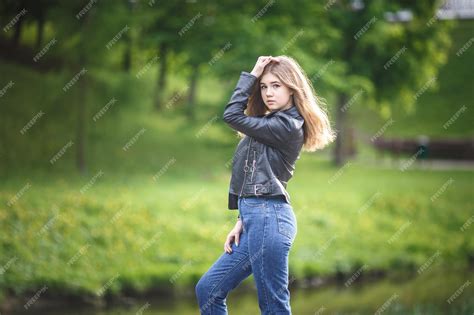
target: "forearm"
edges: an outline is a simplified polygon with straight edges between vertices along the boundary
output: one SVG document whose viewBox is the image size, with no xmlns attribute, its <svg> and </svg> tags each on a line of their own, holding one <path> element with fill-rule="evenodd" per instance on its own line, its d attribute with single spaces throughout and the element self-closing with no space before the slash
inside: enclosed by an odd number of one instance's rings
<svg viewBox="0 0 474 315">
<path fill-rule="evenodd" d="M 231 126 L 235 128 L 236 126 L 241 120 L 247 118 L 244 112 L 247 106 L 247 103 L 253 87 L 257 78 L 253 75 L 247 72 L 242 71 L 238 82 L 235 88 L 231 98 L 224 110 L 223 116 L 223 120 Z"/>
</svg>

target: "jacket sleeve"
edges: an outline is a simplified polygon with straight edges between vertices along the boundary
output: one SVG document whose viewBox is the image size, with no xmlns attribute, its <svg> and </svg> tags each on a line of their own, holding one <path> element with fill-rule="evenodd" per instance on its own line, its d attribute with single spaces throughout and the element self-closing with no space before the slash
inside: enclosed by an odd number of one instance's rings
<svg viewBox="0 0 474 315">
<path fill-rule="evenodd" d="M 242 71 L 239 80 L 231 98 L 224 111 L 223 116 L 223 120 L 232 128 L 254 138 L 258 141 L 267 145 L 275 147 L 280 147 L 288 142 L 292 136 L 295 127 L 291 117 L 277 112 L 266 117 L 259 117 L 247 116 L 244 112 L 247 106 L 248 99 L 257 78 L 248 72 Z"/>
</svg>

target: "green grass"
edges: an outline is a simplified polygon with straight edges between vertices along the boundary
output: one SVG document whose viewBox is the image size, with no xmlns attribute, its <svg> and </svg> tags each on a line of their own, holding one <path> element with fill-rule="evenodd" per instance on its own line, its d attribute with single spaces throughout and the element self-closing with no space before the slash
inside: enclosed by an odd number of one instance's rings
<svg viewBox="0 0 474 315">
<path fill-rule="evenodd" d="M 166 136 L 181 123 L 180 119 L 152 117 L 145 115 L 136 126 L 146 126 L 147 130 L 126 153 L 121 150 L 121 140 L 135 127 L 114 130 L 116 139 L 105 144 L 91 164 L 89 174 L 83 177 L 68 172 L 39 170 L 21 173 L 2 182 L 0 188 L 1 266 L 16 256 L 14 264 L 5 273 L 0 282 L 1 289 L 12 289 L 19 293 L 48 283 L 51 290 L 93 294 L 115 275 L 120 274 L 109 289 L 113 291 L 128 288 L 140 290 L 156 286 L 172 287 L 169 279 L 175 279 L 175 287 L 191 285 L 223 251 L 222 245 L 228 232 L 233 226 L 237 212 L 227 210 L 227 193 L 230 175 L 226 163 L 231 156 L 236 139 L 216 140 L 223 130 L 221 123 L 212 124 L 199 138 L 194 137 L 196 128 L 180 129 L 180 141 Z M 381 170 L 355 161 L 340 170 L 329 165 L 321 153 L 307 154 L 302 155 L 289 188 L 298 222 L 298 233 L 290 258 L 290 272 L 298 278 L 317 275 L 332 275 L 338 272 L 349 274 L 365 264 L 372 270 L 415 270 L 438 250 L 442 253 L 440 261 L 448 267 L 455 265 L 466 266 L 474 250 L 474 240 L 467 231 L 463 232 L 459 229 L 472 215 L 472 171 L 455 171 Z M 12 207 L 5 205 L 28 182 L 32 185 Z M 83 195 L 80 191 L 100 169 L 104 173 Z M 451 177 L 452 181 L 433 203 L 429 200 Z M 410 221 L 410 223 L 390 245 L 386 242 Z M 165 171 L 159 172 L 170 158 L 176 159 Z M 69 164 L 72 154 L 57 163 Z M 155 174 L 162 174 L 155 182 L 152 178 Z M 76 256 L 74 264 L 67 263 Z"/>
</svg>

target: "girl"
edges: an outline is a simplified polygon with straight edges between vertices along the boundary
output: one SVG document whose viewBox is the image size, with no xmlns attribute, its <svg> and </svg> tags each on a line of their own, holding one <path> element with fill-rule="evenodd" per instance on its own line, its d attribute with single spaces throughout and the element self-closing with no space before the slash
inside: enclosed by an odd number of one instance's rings
<svg viewBox="0 0 474 315">
<path fill-rule="evenodd" d="M 297 232 L 297 222 L 286 187 L 294 172 L 296 160 L 300 158 L 300 150 L 313 151 L 323 148 L 335 139 L 327 114 L 320 99 L 316 95 L 306 74 L 295 60 L 287 56 L 260 56 L 251 72 L 242 71 L 239 80 L 231 98 L 224 111 L 223 120 L 242 137 L 234 154 L 228 201 L 228 208 L 240 210 L 235 226 L 228 235 L 224 245 L 225 251 L 201 278 L 195 288 L 201 314 L 227 314 L 226 298 L 229 292 L 238 286 L 244 279 L 253 273 L 257 291 L 259 306 L 262 314 L 291 314 L 289 285 L 288 256 Z"/>
</svg>

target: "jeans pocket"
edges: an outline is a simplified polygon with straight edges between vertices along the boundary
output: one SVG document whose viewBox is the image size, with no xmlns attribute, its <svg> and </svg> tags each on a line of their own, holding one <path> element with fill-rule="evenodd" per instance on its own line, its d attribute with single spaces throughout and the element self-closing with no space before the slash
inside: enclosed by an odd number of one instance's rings
<svg viewBox="0 0 474 315">
<path fill-rule="evenodd" d="M 277 229 L 279 233 L 285 236 L 292 242 L 293 242 L 296 236 L 297 232 L 297 222 L 292 208 L 288 203 L 282 202 L 284 203 L 275 204 L 274 207 L 276 215 L 277 223 Z"/>
</svg>

